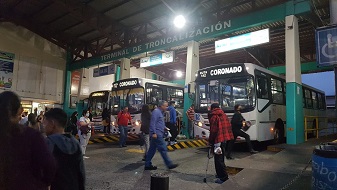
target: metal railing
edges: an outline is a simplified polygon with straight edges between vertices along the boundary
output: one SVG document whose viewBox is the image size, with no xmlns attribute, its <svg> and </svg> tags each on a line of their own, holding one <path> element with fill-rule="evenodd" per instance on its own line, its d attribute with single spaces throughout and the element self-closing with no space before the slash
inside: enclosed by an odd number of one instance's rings
<svg viewBox="0 0 337 190">
<path fill-rule="evenodd" d="M 332 129 L 332 132 L 328 134 L 333 134 L 337 132 L 337 130 L 335 132 L 335 129 L 337 129 L 337 119 L 335 117 L 317 116 L 304 116 L 304 125 L 305 141 L 309 140 L 308 139 L 308 133 L 312 133 L 311 132 L 316 136 L 314 137 L 319 138 L 319 132 L 323 130 L 327 130 Z"/>
</svg>

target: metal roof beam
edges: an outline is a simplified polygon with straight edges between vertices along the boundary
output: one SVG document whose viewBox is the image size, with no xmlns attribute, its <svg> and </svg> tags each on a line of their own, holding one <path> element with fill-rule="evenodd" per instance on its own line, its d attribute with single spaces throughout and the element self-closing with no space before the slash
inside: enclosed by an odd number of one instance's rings
<svg viewBox="0 0 337 190">
<path fill-rule="evenodd" d="M 125 0 L 121 2 L 107 8 L 102 11 L 102 13 L 105 13 L 110 11 L 123 5 L 133 0 Z"/>
<path fill-rule="evenodd" d="M 148 7 L 147 7 L 144 9 L 139 10 L 128 15 L 118 19 L 115 21 L 119 22 L 121 21 L 137 15 L 138 14 L 142 13 L 148 10 L 156 7 L 162 4 L 163 3 L 158 2 L 160 3 L 156 3 Z"/>
<path fill-rule="evenodd" d="M 61 15 L 51 20 L 44 24 L 49 25 L 57 21 L 70 14 L 69 12 L 66 13 Z"/>
<path fill-rule="evenodd" d="M 106 31 L 106 28 L 110 26 L 119 26 L 124 27 L 121 24 L 111 19 L 105 15 L 96 11 L 96 10 L 89 6 L 84 4 L 77 3 L 73 3 L 69 1 L 56 0 L 52 0 L 56 3 L 57 3 L 63 7 L 67 8 L 68 11 L 75 17 L 98 31 L 103 35 L 108 38 L 112 38 L 111 33 Z M 95 17 L 97 19 L 89 19 Z"/>
</svg>

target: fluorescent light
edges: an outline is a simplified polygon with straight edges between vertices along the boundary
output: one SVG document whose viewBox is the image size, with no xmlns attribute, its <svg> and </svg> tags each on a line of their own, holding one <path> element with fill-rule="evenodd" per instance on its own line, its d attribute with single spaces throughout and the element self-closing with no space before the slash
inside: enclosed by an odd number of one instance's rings
<svg viewBox="0 0 337 190">
<path fill-rule="evenodd" d="M 184 26 L 186 22 L 185 18 L 183 17 L 185 16 L 179 15 L 177 16 L 176 16 L 174 20 L 174 24 L 177 28 L 181 28 L 184 27 Z"/>
</svg>

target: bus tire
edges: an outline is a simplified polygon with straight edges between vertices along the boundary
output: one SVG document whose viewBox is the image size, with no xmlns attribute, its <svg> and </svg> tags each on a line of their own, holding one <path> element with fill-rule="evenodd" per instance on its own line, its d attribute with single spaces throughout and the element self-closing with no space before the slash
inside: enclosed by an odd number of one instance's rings
<svg viewBox="0 0 337 190">
<path fill-rule="evenodd" d="M 283 119 L 277 119 L 275 123 L 274 130 L 274 144 L 281 144 L 283 143 L 285 138 L 284 137 L 284 124 L 282 120 Z"/>
</svg>

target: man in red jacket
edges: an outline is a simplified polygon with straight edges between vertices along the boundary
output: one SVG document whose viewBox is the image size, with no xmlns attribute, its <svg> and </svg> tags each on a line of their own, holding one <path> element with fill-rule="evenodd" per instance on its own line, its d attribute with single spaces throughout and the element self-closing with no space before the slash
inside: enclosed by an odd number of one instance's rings
<svg viewBox="0 0 337 190">
<path fill-rule="evenodd" d="M 214 146 L 214 159 L 216 172 L 218 179 L 214 182 L 221 184 L 227 180 L 228 180 L 228 175 L 226 171 L 226 167 L 224 161 L 224 153 L 225 155 L 224 149 L 226 141 L 234 140 L 233 139 L 234 137 L 232 132 L 231 125 L 228 118 L 224 112 L 220 108 L 218 103 L 213 103 L 211 106 L 211 113 L 209 113 L 210 131 L 209 139 L 209 143 Z"/>
</svg>

